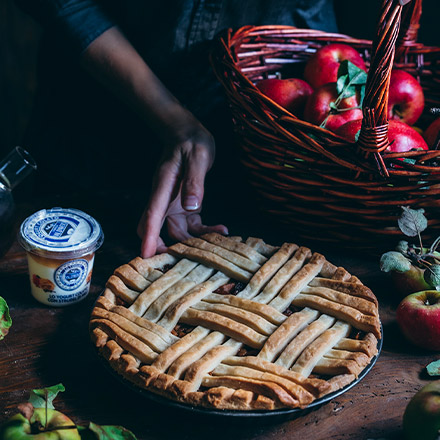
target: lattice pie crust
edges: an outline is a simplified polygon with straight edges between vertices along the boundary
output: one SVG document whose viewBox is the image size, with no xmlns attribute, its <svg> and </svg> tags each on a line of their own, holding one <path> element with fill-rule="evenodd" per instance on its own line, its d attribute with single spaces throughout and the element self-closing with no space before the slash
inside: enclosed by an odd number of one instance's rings
<svg viewBox="0 0 440 440">
<path fill-rule="evenodd" d="M 271 410 L 279 408 L 304 408 L 317 399 L 354 381 L 377 353 L 377 343 L 381 336 L 377 299 L 370 290 L 344 269 L 328 262 L 323 255 L 289 242 L 275 248 L 256 238 L 225 237 L 217 234 L 207 234 L 199 238 L 193 238 L 170 247 L 169 252 L 146 259 L 137 258 L 117 269 L 107 282 L 105 291 L 97 300 L 91 316 L 90 331 L 93 342 L 113 369 L 137 386 L 179 402 L 210 408 L 236 410 Z"/>
</svg>

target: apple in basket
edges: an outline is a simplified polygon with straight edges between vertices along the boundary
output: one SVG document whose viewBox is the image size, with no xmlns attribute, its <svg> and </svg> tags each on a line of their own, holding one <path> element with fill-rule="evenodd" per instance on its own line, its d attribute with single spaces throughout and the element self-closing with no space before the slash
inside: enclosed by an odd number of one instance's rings
<svg viewBox="0 0 440 440">
<path fill-rule="evenodd" d="M 311 86 L 304 80 L 297 78 L 292 78 L 280 79 L 273 78 L 261 80 L 255 85 L 262 93 L 293 114 L 297 116 L 302 116 L 306 102 L 313 90 Z"/>
<path fill-rule="evenodd" d="M 407 406 L 403 415 L 403 430 L 405 440 L 437 440 L 440 432 L 440 380 L 436 380 L 422 387 L 411 399 Z"/>
<path fill-rule="evenodd" d="M 408 295 L 401 301 L 396 311 L 396 316 L 398 324 L 405 338 L 416 346 L 433 351 L 440 351 L 440 292 L 436 290 L 425 290 Z"/>
<path fill-rule="evenodd" d="M 433 121 L 431 123 L 424 132 L 423 136 L 427 143 L 429 147 L 434 149 L 440 142 L 440 116 Z"/>
<path fill-rule="evenodd" d="M 337 81 L 337 75 L 340 63 L 345 60 L 349 60 L 354 64 L 364 70 L 367 70 L 364 61 L 359 52 L 350 45 L 338 43 L 332 43 L 322 47 L 314 54 L 310 57 L 306 64 L 304 72 L 304 79 L 315 89 L 325 84 Z"/>
<path fill-rule="evenodd" d="M 402 122 L 395 120 L 390 120 L 389 122 L 388 137 L 390 144 L 386 151 L 391 152 L 405 152 L 414 149 L 418 149 L 429 150 L 428 146 L 422 136 L 418 132 L 408 125 Z M 348 140 L 348 142 L 353 143 L 357 140 L 357 135 L 361 128 L 362 120 L 358 120 L 350 121 L 338 128 L 335 133 Z"/>
<path fill-rule="evenodd" d="M 338 93 L 336 83 L 328 83 L 320 87 L 313 92 L 307 101 L 304 113 L 304 119 L 307 121 L 317 125 L 320 125 L 329 130 L 334 131 L 339 127 L 349 121 L 362 118 L 362 111 L 359 107 L 360 99 L 359 93 L 356 93 L 351 96 L 341 99 Z M 331 105 L 337 102 L 338 112 Z"/>
<path fill-rule="evenodd" d="M 389 91 L 388 106 L 388 120 L 399 120 L 408 124 L 409 125 L 413 125 L 419 118 L 423 111 L 425 102 L 423 89 L 417 79 L 407 72 L 402 70 L 394 69 L 391 74 Z"/>
</svg>

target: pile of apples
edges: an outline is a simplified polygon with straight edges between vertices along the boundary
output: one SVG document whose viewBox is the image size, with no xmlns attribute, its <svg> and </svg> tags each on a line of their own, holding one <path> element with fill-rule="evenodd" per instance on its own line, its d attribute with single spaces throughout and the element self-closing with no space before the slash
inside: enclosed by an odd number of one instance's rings
<svg viewBox="0 0 440 440">
<path fill-rule="evenodd" d="M 338 98 L 337 83 L 340 64 L 346 59 L 359 68 L 366 72 L 366 66 L 363 59 L 357 50 L 350 45 L 338 43 L 332 43 L 322 47 L 309 58 L 305 66 L 303 78 L 265 79 L 258 82 L 256 86 L 262 93 L 299 118 L 316 125 L 320 125 L 346 139 L 351 143 L 355 142 L 362 123 L 361 97 L 359 93 L 338 100 L 338 112 L 334 111 L 334 103 Z M 438 140 L 440 128 L 440 117 L 433 121 L 429 127 L 421 134 L 420 128 L 414 130 L 413 125 L 418 121 L 423 111 L 425 102 L 423 89 L 417 80 L 410 74 L 402 70 L 392 69 L 389 91 L 388 108 L 389 129 L 388 136 L 390 145 L 386 151 L 393 152 L 404 152 L 414 149 L 420 149 L 427 150 L 434 147 Z"/>
</svg>

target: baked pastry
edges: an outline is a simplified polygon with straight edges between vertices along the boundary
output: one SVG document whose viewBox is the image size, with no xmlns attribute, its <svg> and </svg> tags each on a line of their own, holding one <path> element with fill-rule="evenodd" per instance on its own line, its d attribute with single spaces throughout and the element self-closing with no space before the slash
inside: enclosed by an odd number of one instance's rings
<svg viewBox="0 0 440 440">
<path fill-rule="evenodd" d="M 281 408 L 305 408 L 315 400 L 347 385 L 356 379 L 377 353 L 377 347 L 381 332 L 377 300 L 372 291 L 344 269 L 328 262 L 323 255 L 289 242 L 275 248 L 256 238 L 227 237 L 212 233 L 171 246 L 168 252 L 145 260 L 138 257 L 117 269 L 107 282 L 105 291 L 97 300 L 90 319 L 90 332 L 93 342 L 112 368 L 135 385 L 173 400 L 195 406 L 233 410 L 271 410 Z"/>
</svg>

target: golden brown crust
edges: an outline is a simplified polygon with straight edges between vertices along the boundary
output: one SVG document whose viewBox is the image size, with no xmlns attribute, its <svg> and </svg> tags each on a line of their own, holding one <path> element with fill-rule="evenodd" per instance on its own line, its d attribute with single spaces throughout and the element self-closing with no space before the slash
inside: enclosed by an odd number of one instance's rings
<svg viewBox="0 0 440 440">
<path fill-rule="evenodd" d="M 107 282 L 105 291 L 97 300 L 90 319 L 90 337 L 100 353 L 115 371 L 137 386 L 172 400 L 199 407 L 245 411 L 305 407 L 315 400 L 352 382 L 377 355 L 377 343 L 381 335 L 377 299 L 371 291 L 343 268 L 332 265 L 322 256 L 296 244 L 286 243 L 279 247 L 272 246 L 257 238 L 225 237 L 218 234 L 207 234 L 170 247 L 170 252 L 147 259 L 136 258 L 116 269 Z M 234 281 L 246 283 L 245 287 L 234 297 L 223 286 Z"/>
</svg>

